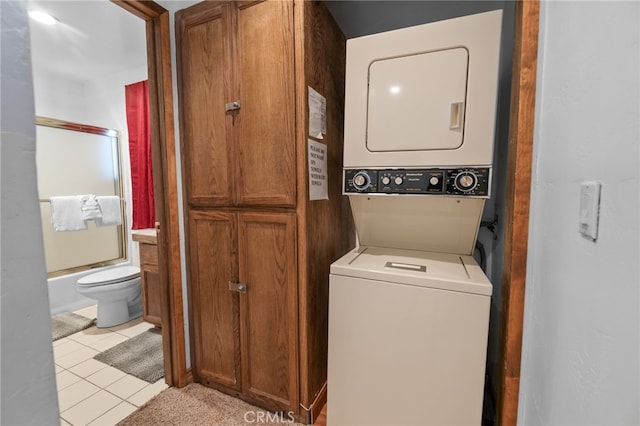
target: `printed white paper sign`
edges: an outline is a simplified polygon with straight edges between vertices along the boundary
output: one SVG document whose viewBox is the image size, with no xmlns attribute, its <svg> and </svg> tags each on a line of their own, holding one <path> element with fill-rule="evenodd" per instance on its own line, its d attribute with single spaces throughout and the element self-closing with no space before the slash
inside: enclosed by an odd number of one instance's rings
<svg viewBox="0 0 640 426">
<path fill-rule="evenodd" d="M 327 172 L 327 148 L 325 144 L 308 139 L 308 159 L 309 181 L 309 200 L 324 200 L 328 199 Z"/>
</svg>

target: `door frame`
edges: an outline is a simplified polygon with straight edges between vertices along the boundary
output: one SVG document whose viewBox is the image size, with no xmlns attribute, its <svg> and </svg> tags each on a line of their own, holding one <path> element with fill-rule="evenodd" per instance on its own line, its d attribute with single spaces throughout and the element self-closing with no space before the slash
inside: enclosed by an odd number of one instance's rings
<svg viewBox="0 0 640 426">
<path fill-rule="evenodd" d="M 162 290 L 161 298 L 162 310 L 162 333 L 165 380 L 169 386 L 182 387 L 191 382 L 190 373 L 186 366 L 185 340 L 180 253 L 178 188 L 177 181 L 171 64 L 169 12 L 153 1 L 135 0 L 110 0 L 114 3 L 144 20 L 146 25 L 146 33 L 151 133 L 152 161 L 154 167 L 153 182 L 155 201 L 156 224 L 160 282 Z"/>
<path fill-rule="evenodd" d="M 500 373 L 498 395 L 497 425 L 505 426 L 516 425 L 517 421 L 525 292 L 530 203 L 531 176 L 533 151 L 539 22 L 539 0 L 517 0 L 515 10 L 515 28 L 508 155 L 507 172 L 506 213 L 505 217 L 503 281 L 502 286 L 502 326 L 500 340 L 500 358 L 499 363 Z"/>
</svg>

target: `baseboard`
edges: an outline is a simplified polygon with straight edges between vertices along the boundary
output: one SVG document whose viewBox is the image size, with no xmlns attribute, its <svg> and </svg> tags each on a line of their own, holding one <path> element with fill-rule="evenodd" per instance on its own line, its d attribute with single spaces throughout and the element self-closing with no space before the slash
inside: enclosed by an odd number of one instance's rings
<svg viewBox="0 0 640 426">
<path fill-rule="evenodd" d="M 322 387 L 316 396 L 315 400 L 312 403 L 310 407 L 311 419 L 311 424 L 315 423 L 316 420 L 320 414 L 320 413 L 326 404 L 327 400 L 327 383 L 326 380 Z"/>
<path fill-rule="evenodd" d="M 186 369 L 179 372 L 179 376 L 176 381 L 172 384 L 172 387 L 178 388 L 182 388 L 194 382 L 193 375 L 191 368 Z"/>
<path fill-rule="evenodd" d="M 192 370 L 191 368 L 187 368 L 185 372 L 183 373 L 183 377 L 181 377 L 185 380 L 181 382 L 184 383 L 181 387 L 185 386 L 194 382 Z"/>
</svg>

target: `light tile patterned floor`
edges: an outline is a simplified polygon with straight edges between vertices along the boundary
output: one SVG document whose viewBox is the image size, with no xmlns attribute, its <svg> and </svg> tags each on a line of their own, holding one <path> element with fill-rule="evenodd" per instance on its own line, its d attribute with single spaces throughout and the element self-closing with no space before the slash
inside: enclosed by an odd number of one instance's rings
<svg viewBox="0 0 640 426">
<path fill-rule="evenodd" d="M 140 318 L 113 328 L 99 329 L 95 326 L 54 342 L 54 353 L 61 425 L 80 426 L 84 425 L 111 426 L 116 424 L 163 390 L 167 388 L 163 378 L 152 384 L 146 382 L 101 362 L 94 360 L 93 356 L 153 327 Z M 96 305 L 74 312 L 93 319 L 96 315 Z"/>
</svg>

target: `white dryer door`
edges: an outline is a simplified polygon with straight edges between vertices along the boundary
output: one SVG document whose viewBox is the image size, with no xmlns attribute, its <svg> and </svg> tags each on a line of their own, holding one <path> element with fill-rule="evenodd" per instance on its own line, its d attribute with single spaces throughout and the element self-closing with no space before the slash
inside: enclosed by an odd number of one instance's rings
<svg viewBox="0 0 640 426">
<path fill-rule="evenodd" d="M 344 139 L 343 167 L 348 168 L 427 167 L 492 166 L 502 19 L 502 12 L 498 10 L 348 39 L 346 53 Z"/>
<path fill-rule="evenodd" d="M 463 125 L 466 95 L 469 52 L 466 48 L 461 47 L 373 61 L 369 68 L 367 123 L 367 147 L 369 151 L 421 151 L 458 149 L 463 143 Z"/>
</svg>

